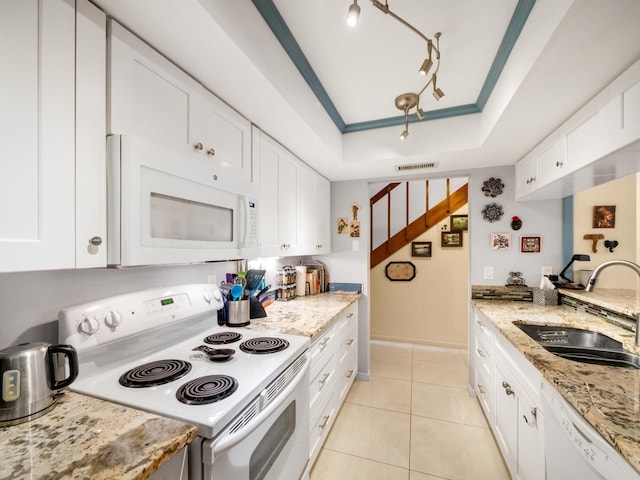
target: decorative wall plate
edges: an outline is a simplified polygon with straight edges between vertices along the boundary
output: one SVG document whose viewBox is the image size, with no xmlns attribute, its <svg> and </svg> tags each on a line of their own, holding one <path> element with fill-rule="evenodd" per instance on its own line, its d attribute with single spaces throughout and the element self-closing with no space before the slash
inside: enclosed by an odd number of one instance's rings
<svg viewBox="0 0 640 480">
<path fill-rule="evenodd" d="M 495 203 L 491 203 L 484 206 L 482 213 L 483 219 L 492 223 L 500 220 L 504 213 L 502 206 Z"/>
<path fill-rule="evenodd" d="M 410 281 L 415 278 L 416 272 L 414 264 L 410 262 L 390 262 L 386 265 L 385 272 L 388 279 L 394 281 Z"/>
<path fill-rule="evenodd" d="M 502 183 L 501 179 L 493 177 L 483 182 L 482 190 L 486 196 L 495 197 L 503 193 L 504 184 Z"/>
</svg>

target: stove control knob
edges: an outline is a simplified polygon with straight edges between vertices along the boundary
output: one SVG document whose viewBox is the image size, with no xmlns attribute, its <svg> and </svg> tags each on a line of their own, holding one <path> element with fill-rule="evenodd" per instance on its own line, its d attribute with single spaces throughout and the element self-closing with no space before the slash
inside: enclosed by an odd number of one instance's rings
<svg viewBox="0 0 640 480">
<path fill-rule="evenodd" d="M 78 329 L 79 333 L 90 336 L 96 333 L 99 327 L 99 322 L 96 318 L 92 317 L 85 317 L 78 325 Z"/>
<path fill-rule="evenodd" d="M 222 297 L 221 298 L 221 293 L 219 289 L 215 288 L 213 291 L 213 297 L 216 301 L 220 301 Z"/>
<path fill-rule="evenodd" d="M 210 291 L 206 290 L 204 290 L 203 295 L 204 299 L 207 303 L 211 303 L 212 298 L 212 294 Z"/>
<path fill-rule="evenodd" d="M 119 312 L 111 310 L 106 314 L 104 318 L 104 322 L 106 326 L 113 330 L 117 328 L 121 324 L 122 320 L 122 316 Z"/>
</svg>

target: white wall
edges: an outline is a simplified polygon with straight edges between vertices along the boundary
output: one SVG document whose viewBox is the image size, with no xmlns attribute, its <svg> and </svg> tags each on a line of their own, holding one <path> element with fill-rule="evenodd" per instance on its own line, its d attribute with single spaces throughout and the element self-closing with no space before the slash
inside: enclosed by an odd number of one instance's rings
<svg viewBox="0 0 640 480">
<path fill-rule="evenodd" d="M 43 341 L 51 343 L 58 343 L 57 315 L 60 309 L 66 307 L 133 291 L 163 286 L 187 283 L 206 283 L 209 275 L 216 275 L 220 282 L 226 272 L 235 272 L 235 262 L 217 262 L 204 264 L 163 267 L 145 267 L 125 269 L 97 269 L 8 273 L 0 274 L 0 348 L 24 342 Z"/>
<path fill-rule="evenodd" d="M 332 282 L 344 282 L 363 283 L 362 297 L 359 303 L 359 378 L 367 377 L 370 371 L 369 346 L 370 330 L 369 283 L 370 227 L 369 192 L 367 181 L 347 181 L 343 182 L 331 182 L 331 227 L 332 231 L 331 244 L 332 255 L 316 257 L 327 264 Z M 337 223 L 339 218 L 344 217 L 352 219 L 351 206 L 355 203 L 359 204 L 360 208 L 358 214 L 361 235 L 360 239 L 353 239 L 346 235 L 337 235 Z"/>
<path fill-rule="evenodd" d="M 556 200 L 515 202 L 515 168 L 511 166 L 472 170 L 469 181 L 469 224 L 471 244 L 470 249 L 470 284 L 475 285 L 505 285 L 511 271 L 522 272 L 527 286 L 538 286 L 541 278 L 541 266 L 552 266 L 555 274 L 559 273 L 563 267 L 562 260 L 562 200 Z M 521 236 L 542 236 L 541 254 L 528 254 L 520 253 L 519 243 Z M 492 177 L 501 179 L 505 186 L 502 194 L 494 198 L 485 196 L 481 190 L 484 182 Z M 490 241 L 492 232 L 511 234 L 511 249 L 507 251 L 496 251 L 491 249 Z M 502 206 L 504 214 L 500 220 L 493 223 L 484 220 L 481 213 L 485 205 L 494 202 Z M 513 216 L 519 216 L 523 223 L 522 229 L 513 231 L 510 224 Z M 484 266 L 494 266 L 494 279 L 484 279 Z"/>
</svg>

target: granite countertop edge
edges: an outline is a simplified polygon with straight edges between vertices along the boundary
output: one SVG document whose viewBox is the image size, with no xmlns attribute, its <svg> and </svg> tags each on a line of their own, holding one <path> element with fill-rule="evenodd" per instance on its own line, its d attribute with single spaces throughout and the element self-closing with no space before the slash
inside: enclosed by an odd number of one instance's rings
<svg viewBox="0 0 640 480">
<path fill-rule="evenodd" d="M 558 357 L 549 352 L 515 326 L 513 322 L 569 326 L 588 329 L 606 334 L 622 342 L 625 349 L 640 354 L 640 347 L 635 346 L 633 334 L 596 316 L 561 306 L 541 306 L 525 302 L 472 300 L 472 304 L 492 322 L 500 333 L 538 369 L 546 380 L 584 417 L 587 422 L 640 473 L 640 370 L 629 369 L 580 363 Z M 633 312 L 636 307 L 631 303 L 624 306 L 621 313 Z M 608 308 L 616 305 L 608 299 L 604 302 Z M 584 295 L 571 295 L 585 299 Z M 595 294 L 586 297 L 595 298 Z"/>
</svg>

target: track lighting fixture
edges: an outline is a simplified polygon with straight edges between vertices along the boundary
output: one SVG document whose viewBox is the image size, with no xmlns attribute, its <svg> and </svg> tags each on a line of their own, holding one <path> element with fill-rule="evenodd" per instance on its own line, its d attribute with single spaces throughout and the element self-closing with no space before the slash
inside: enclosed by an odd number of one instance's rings
<svg viewBox="0 0 640 480">
<path fill-rule="evenodd" d="M 359 5 L 357 4 L 357 0 L 354 0 L 354 3 L 349 7 L 347 15 L 347 22 L 348 26 L 353 27 L 357 25 L 359 19 L 360 9 Z"/>
<path fill-rule="evenodd" d="M 424 112 L 419 106 L 419 101 L 420 97 L 430 84 L 433 89 L 432 95 L 439 102 L 445 94 L 436 84 L 440 63 L 440 51 L 439 44 L 440 32 L 434 33 L 435 43 L 412 25 L 391 11 L 388 4 L 388 0 L 371 0 L 373 5 L 385 14 L 389 15 L 401 23 L 427 42 L 427 56 L 422 63 L 419 69 L 419 73 L 423 76 L 427 77 L 435 64 L 435 70 L 423 88 L 417 93 L 405 93 L 398 96 L 395 100 L 396 107 L 404 112 L 405 122 L 405 128 L 400 137 L 403 141 L 409 135 L 408 126 L 408 116 L 412 109 L 415 109 L 415 114 L 419 120 L 423 120 L 425 116 Z M 348 25 L 353 26 L 357 24 L 360 12 L 360 8 L 357 3 L 357 0 L 354 0 L 348 9 L 347 20 Z M 435 62 L 432 57 L 435 52 Z"/>
</svg>

